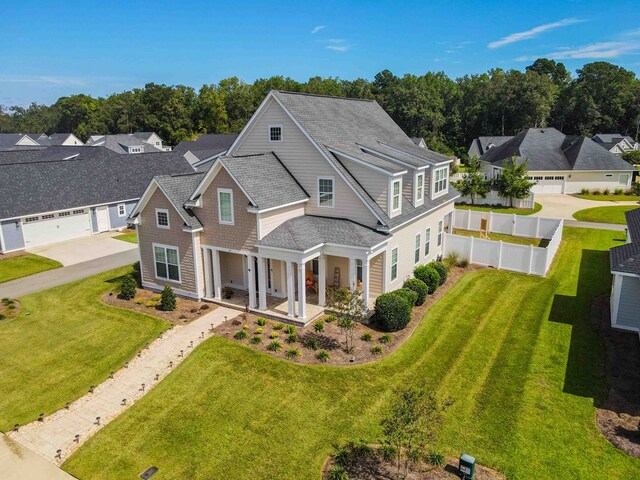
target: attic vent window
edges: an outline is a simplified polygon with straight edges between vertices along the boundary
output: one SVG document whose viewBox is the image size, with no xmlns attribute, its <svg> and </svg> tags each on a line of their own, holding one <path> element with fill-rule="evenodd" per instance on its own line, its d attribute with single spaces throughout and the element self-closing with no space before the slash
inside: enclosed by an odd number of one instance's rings
<svg viewBox="0 0 640 480">
<path fill-rule="evenodd" d="M 282 140 L 282 125 L 270 125 L 269 128 L 269 141 L 272 142 L 281 142 Z"/>
</svg>

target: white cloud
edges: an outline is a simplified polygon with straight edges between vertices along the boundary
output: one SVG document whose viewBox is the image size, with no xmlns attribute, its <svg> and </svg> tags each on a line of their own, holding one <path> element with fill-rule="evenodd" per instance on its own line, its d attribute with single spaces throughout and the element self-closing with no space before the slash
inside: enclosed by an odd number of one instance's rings
<svg viewBox="0 0 640 480">
<path fill-rule="evenodd" d="M 351 47 L 352 46 L 346 45 L 327 45 L 326 48 L 335 51 L 340 52 L 344 52 L 348 51 Z"/>
<path fill-rule="evenodd" d="M 80 78 L 69 77 L 49 76 L 45 75 L 39 76 L 24 76 L 4 75 L 0 75 L 0 83 L 28 83 L 48 85 L 69 86 L 87 86 L 87 81 Z"/>
<path fill-rule="evenodd" d="M 341 52 L 345 52 L 351 49 L 352 45 L 348 43 L 346 39 L 339 39 L 333 38 L 324 41 L 329 44 L 324 47 L 332 51 Z"/>
<path fill-rule="evenodd" d="M 311 34 L 315 34 L 322 30 L 323 29 L 327 27 L 324 25 L 318 25 L 312 29 Z"/>
<path fill-rule="evenodd" d="M 583 22 L 583 20 L 572 18 L 567 18 L 556 22 L 541 25 L 526 31 L 514 33 L 502 38 L 502 39 L 489 43 L 488 48 L 494 49 L 513 43 L 528 39 L 534 38 L 539 35 L 539 34 L 552 29 L 563 27 Z"/>
<path fill-rule="evenodd" d="M 576 47 L 562 47 L 553 52 L 542 55 L 516 57 L 515 61 L 527 61 L 534 60 L 541 57 L 559 60 L 574 59 L 591 59 L 616 58 L 625 54 L 634 53 L 640 51 L 640 42 L 623 42 L 612 41 L 608 42 L 600 42 L 588 45 Z"/>
</svg>

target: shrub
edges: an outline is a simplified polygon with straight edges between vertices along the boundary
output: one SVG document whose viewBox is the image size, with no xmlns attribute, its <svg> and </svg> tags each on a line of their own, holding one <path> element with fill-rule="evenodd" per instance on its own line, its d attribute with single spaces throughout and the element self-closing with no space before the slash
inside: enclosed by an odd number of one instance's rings
<svg viewBox="0 0 640 480">
<path fill-rule="evenodd" d="M 635 182 L 633 183 L 632 184 L 630 190 L 629 190 L 631 195 L 640 195 L 640 182 Z"/>
<path fill-rule="evenodd" d="M 269 336 L 270 339 L 275 339 L 279 337 L 279 333 L 274 331 L 275 332 L 271 332 Z"/>
<path fill-rule="evenodd" d="M 405 328 L 411 318 L 411 311 L 412 307 L 406 299 L 394 292 L 390 292 L 381 295 L 377 297 L 375 305 L 375 316 L 377 322 L 384 331 L 397 331 Z"/>
<path fill-rule="evenodd" d="M 207 304 L 203 304 L 200 308 L 200 310 L 205 311 L 209 309 L 211 307 Z"/>
<path fill-rule="evenodd" d="M 139 305 L 143 305 L 145 303 L 144 299 L 140 298 L 138 298 L 134 300 L 134 304 L 135 303 Z"/>
<path fill-rule="evenodd" d="M 464 269 L 466 269 L 469 265 L 469 259 L 465 258 L 463 258 L 458 262 L 458 266 Z"/>
<path fill-rule="evenodd" d="M 120 295 L 126 300 L 130 300 L 135 297 L 137 284 L 134 278 L 131 274 L 126 274 L 123 279 L 120 286 Z"/>
<path fill-rule="evenodd" d="M 402 288 L 394 291 L 394 293 L 401 296 L 407 300 L 411 306 L 414 306 L 417 300 L 418 296 L 418 294 L 414 291 L 410 289 L 406 288 Z"/>
<path fill-rule="evenodd" d="M 379 337 L 379 342 L 383 344 L 387 344 L 391 343 L 392 339 L 393 338 L 389 335 L 386 334 Z"/>
<path fill-rule="evenodd" d="M 293 349 L 288 349 L 285 353 L 286 357 L 289 358 L 297 358 L 301 356 L 299 349 L 291 348 Z"/>
<path fill-rule="evenodd" d="M 445 265 L 446 265 L 450 268 L 452 268 L 458 264 L 459 257 L 458 253 L 454 252 L 450 252 L 444 260 Z"/>
<path fill-rule="evenodd" d="M 434 293 L 437 288 L 440 284 L 440 276 L 437 270 L 431 265 L 421 265 L 416 267 L 414 271 L 414 276 L 419 279 L 423 281 L 428 287 L 428 293 L 430 294 Z"/>
<path fill-rule="evenodd" d="M 365 341 L 366 342 L 370 342 L 372 339 L 372 335 L 370 333 L 366 333 L 362 335 L 361 340 Z"/>
<path fill-rule="evenodd" d="M 417 294 L 417 298 L 415 302 L 416 306 L 422 305 L 426 299 L 428 292 L 428 287 L 423 281 L 416 278 L 411 278 L 404 283 L 403 288 L 412 290 Z"/>
<path fill-rule="evenodd" d="M 434 466 L 441 467 L 445 464 L 445 458 L 443 454 L 439 452 L 435 451 L 429 451 L 427 454 L 425 459 L 427 463 Z"/>
<path fill-rule="evenodd" d="M 620 188 L 616 188 L 614 191 L 614 194 L 617 195 L 622 195 L 624 194 L 624 190 Z"/>
<path fill-rule="evenodd" d="M 335 455 L 335 463 L 341 466 L 345 466 L 349 464 L 352 458 L 351 451 L 347 446 L 343 446 L 338 449 Z"/>
<path fill-rule="evenodd" d="M 273 329 L 276 330 L 282 330 L 284 328 L 284 324 L 282 323 L 277 323 L 273 325 Z"/>
<path fill-rule="evenodd" d="M 285 341 L 288 343 L 293 343 L 297 342 L 298 336 L 297 338 L 297 334 L 293 333 L 288 335 Z"/>
<path fill-rule="evenodd" d="M 377 345 L 375 345 L 375 346 L 371 348 L 371 353 L 374 355 L 379 355 L 383 352 L 383 348 L 381 346 Z"/>
<path fill-rule="evenodd" d="M 229 287 L 223 287 L 221 291 L 221 292 L 223 299 L 230 299 L 233 295 L 233 290 Z"/>
<path fill-rule="evenodd" d="M 316 350 L 319 346 L 319 342 L 317 339 L 313 338 L 308 338 L 304 340 L 303 345 L 307 348 L 311 349 L 312 350 Z"/>
<path fill-rule="evenodd" d="M 4 314 L 0 313 L 0 320 L 4 320 L 6 317 Z"/>
<path fill-rule="evenodd" d="M 285 329 L 285 333 L 291 335 L 296 333 L 296 326 L 292 325 L 287 325 Z"/>
<path fill-rule="evenodd" d="M 249 325 L 245 324 L 243 325 L 243 329 L 248 330 L 250 329 Z"/>
<path fill-rule="evenodd" d="M 0 301 L 6 306 L 7 306 L 14 303 L 14 300 L 13 300 L 9 298 L 5 297 Z"/>
<path fill-rule="evenodd" d="M 397 456 L 397 449 L 393 446 L 389 444 L 383 444 L 378 450 L 383 459 L 388 462 L 394 460 Z"/>
<path fill-rule="evenodd" d="M 235 339 L 240 340 L 246 339 L 248 335 L 247 334 L 245 330 L 239 330 L 234 336 Z"/>
<path fill-rule="evenodd" d="M 600 190 L 596 189 L 594 189 L 591 193 L 593 194 L 591 195 L 596 195 L 596 196 L 601 194 Z"/>
<path fill-rule="evenodd" d="M 173 290 L 170 286 L 165 286 L 162 292 L 161 297 L 161 309 L 164 311 L 172 311 L 176 310 L 176 298 L 175 294 Z"/>
<path fill-rule="evenodd" d="M 317 332 L 322 332 L 324 329 L 324 322 L 320 320 L 319 320 L 314 323 L 314 330 Z"/>
<path fill-rule="evenodd" d="M 152 300 L 148 300 L 145 305 L 150 308 L 152 307 L 156 307 L 157 306 L 157 302 Z"/>
<path fill-rule="evenodd" d="M 328 323 L 336 322 L 337 318 L 335 315 L 331 314 L 325 316 L 325 321 Z"/>
<path fill-rule="evenodd" d="M 267 322 L 267 320 L 266 319 L 262 317 L 258 317 L 256 321 L 257 325 L 261 326 L 265 326 Z"/>
<path fill-rule="evenodd" d="M 324 363 L 324 362 L 328 361 L 330 357 L 329 353 L 325 350 L 320 350 L 316 355 L 316 359 L 320 360 L 319 361 Z"/>
<path fill-rule="evenodd" d="M 349 480 L 348 474 L 344 467 L 340 465 L 334 465 L 328 470 L 327 480 Z"/>
<path fill-rule="evenodd" d="M 274 352 L 280 351 L 282 349 L 282 345 L 277 341 L 271 341 L 267 346 L 267 350 Z"/>
<path fill-rule="evenodd" d="M 258 334 L 259 335 L 263 333 L 263 328 L 259 327 L 254 331 L 254 334 Z"/>
<path fill-rule="evenodd" d="M 587 188 L 583 188 L 580 190 L 580 194 L 584 195 L 588 195 L 589 193 L 589 189 Z"/>
<path fill-rule="evenodd" d="M 141 270 L 140 261 L 138 261 L 133 264 L 132 265 L 133 274 L 132 274 L 136 282 L 137 286 L 141 287 Z"/>
<path fill-rule="evenodd" d="M 196 308 L 192 308 L 188 311 L 190 311 L 190 313 L 194 314 L 198 312 L 198 309 Z"/>
<path fill-rule="evenodd" d="M 150 299 L 153 301 L 157 301 L 156 302 L 161 300 L 161 294 L 153 294 Z"/>
<path fill-rule="evenodd" d="M 250 341 L 250 343 L 254 344 L 258 344 L 262 343 L 262 338 L 258 336 L 253 336 Z M 243 331 L 242 331 L 243 333 L 245 332 Z"/>
<path fill-rule="evenodd" d="M 609 188 L 605 188 L 603 191 L 603 195 L 610 195 L 610 191 Z"/>
<path fill-rule="evenodd" d="M 432 266 L 438 273 L 440 276 L 440 282 L 439 284 L 441 285 L 445 283 L 448 276 L 448 269 L 444 264 L 444 263 L 439 261 L 435 261 L 428 264 L 428 265 Z"/>
</svg>

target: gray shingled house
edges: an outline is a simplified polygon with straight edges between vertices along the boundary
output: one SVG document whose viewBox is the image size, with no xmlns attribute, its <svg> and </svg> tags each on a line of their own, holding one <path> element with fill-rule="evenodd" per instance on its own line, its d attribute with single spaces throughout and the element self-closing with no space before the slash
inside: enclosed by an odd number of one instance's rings
<svg viewBox="0 0 640 480">
<path fill-rule="evenodd" d="M 90 148 L 84 147 L 52 146 L 54 147 L 0 151 L 0 183 L 2 190 L 0 197 L 0 254 L 63 241 L 109 230 L 124 228 L 127 224 L 127 218 L 150 180 L 156 175 L 175 174 L 194 171 L 180 153 L 167 152 L 130 156 L 117 154 L 103 147 Z"/>
<path fill-rule="evenodd" d="M 225 154 L 237 138 L 239 134 L 202 134 L 197 139 L 190 141 L 184 141 L 179 143 L 173 150 L 183 153 L 185 157 L 197 171 L 206 171 L 214 162 L 219 157 Z"/>
</svg>

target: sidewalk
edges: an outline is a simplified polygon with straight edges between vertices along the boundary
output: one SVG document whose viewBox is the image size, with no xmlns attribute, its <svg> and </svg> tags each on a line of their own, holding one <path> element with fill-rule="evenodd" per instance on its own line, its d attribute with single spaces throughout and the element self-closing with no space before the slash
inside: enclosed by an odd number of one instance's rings
<svg viewBox="0 0 640 480">
<path fill-rule="evenodd" d="M 622 231 L 626 231 L 626 225 L 614 224 L 605 223 L 587 222 L 580 221 L 574 220 L 564 220 L 564 226 L 575 227 L 587 228 L 600 229 Z"/>
<path fill-rule="evenodd" d="M 210 313 L 186 325 L 178 325 L 167 331 L 129 362 L 128 366 L 115 373 L 112 378 L 97 386 L 92 393 L 88 393 L 71 404 L 68 409 L 62 409 L 41 421 L 35 421 L 14 431 L 5 433 L 8 437 L 57 465 L 61 464 L 90 437 L 134 403 L 160 382 L 202 342 L 212 335 L 211 325 L 215 326 L 238 315 L 238 311 L 223 307 L 219 307 Z"/>
<path fill-rule="evenodd" d="M 59 480 L 74 480 L 75 478 L 35 453 L 24 447 L 0 433 L 0 464 L 1 468 L 0 472 L 3 480 L 27 480 L 36 479 Z"/>
</svg>

